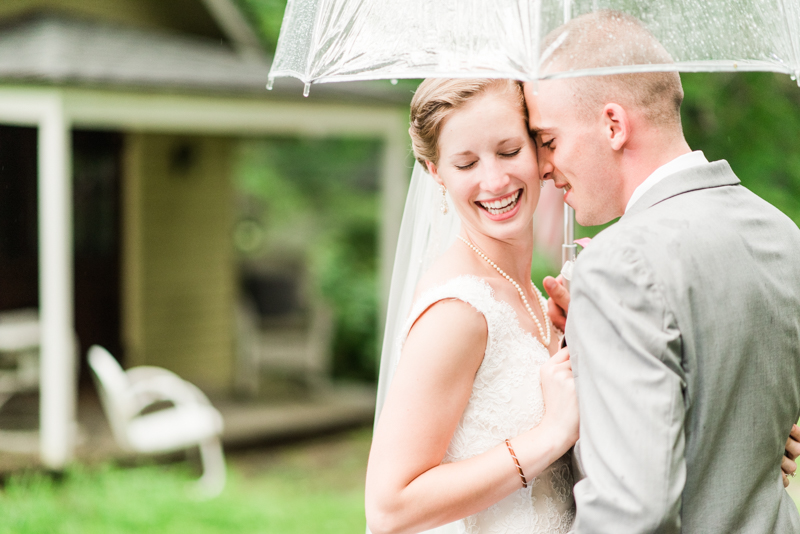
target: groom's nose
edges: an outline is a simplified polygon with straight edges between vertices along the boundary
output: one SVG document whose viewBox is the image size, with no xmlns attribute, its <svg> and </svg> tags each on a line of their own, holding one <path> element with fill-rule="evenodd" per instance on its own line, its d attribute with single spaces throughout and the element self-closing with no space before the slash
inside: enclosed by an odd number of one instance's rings
<svg viewBox="0 0 800 534">
<path fill-rule="evenodd" d="M 542 151 L 539 151 L 539 156 L 538 160 L 540 180 L 545 180 L 554 179 L 553 175 L 554 167 L 547 155 L 542 154 Z"/>
</svg>

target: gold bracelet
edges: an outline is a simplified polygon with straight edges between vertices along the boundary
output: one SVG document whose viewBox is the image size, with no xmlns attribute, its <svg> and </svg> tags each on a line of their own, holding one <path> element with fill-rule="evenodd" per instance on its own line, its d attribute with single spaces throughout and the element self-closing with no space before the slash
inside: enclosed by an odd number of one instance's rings
<svg viewBox="0 0 800 534">
<path fill-rule="evenodd" d="M 528 484 L 518 459 L 510 443 L 509 439 L 505 439 L 505 443 L 507 447 L 517 469 L 521 479 L 523 488 L 527 488 Z"/>
</svg>

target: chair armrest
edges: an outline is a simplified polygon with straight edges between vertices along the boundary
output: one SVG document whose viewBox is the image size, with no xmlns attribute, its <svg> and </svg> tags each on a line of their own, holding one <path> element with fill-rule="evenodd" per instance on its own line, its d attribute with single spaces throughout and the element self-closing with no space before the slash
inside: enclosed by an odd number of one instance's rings
<svg viewBox="0 0 800 534">
<path fill-rule="evenodd" d="M 129 369 L 125 372 L 131 384 L 138 382 L 150 380 L 159 377 L 171 377 L 183 381 L 183 379 L 178 375 L 164 368 L 153 366 L 137 366 Z"/>
<path fill-rule="evenodd" d="M 151 404 L 164 401 L 171 402 L 178 406 L 185 405 L 201 405 L 212 406 L 206 395 L 200 389 L 171 372 L 165 369 L 149 366 L 140 366 L 128 370 L 127 374 L 131 384 L 129 392 L 131 400 L 135 403 L 137 409 L 133 413 L 138 413 Z"/>
</svg>

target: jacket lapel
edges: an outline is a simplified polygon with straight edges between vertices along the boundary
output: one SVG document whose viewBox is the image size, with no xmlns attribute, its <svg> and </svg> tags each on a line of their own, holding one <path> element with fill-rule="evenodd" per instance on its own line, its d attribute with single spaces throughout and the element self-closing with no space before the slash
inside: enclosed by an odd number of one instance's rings
<svg viewBox="0 0 800 534">
<path fill-rule="evenodd" d="M 694 167 L 682 172 L 666 177 L 648 191 L 624 214 L 623 218 L 629 217 L 643 211 L 652 206 L 672 197 L 688 192 L 703 189 L 735 185 L 740 184 L 740 180 L 733 172 L 727 161 L 722 160 Z"/>
</svg>

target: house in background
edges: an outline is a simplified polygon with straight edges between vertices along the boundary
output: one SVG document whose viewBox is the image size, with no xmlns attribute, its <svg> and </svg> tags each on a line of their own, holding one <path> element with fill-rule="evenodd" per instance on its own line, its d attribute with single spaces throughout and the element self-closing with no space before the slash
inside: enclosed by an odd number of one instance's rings
<svg viewBox="0 0 800 534">
<path fill-rule="evenodd" d="M 408 174 L 407 105 L 411 95 L 392 90 L 390 84 L 315 85 L 308 100 L 302 97 L 302 84 L 279 80 L 273 92 L 265 91 L 269 62 L 246 16 L 229 0 L 6 0 L 0 3 L 0 311 L 38 307 L 41 325 L 40 444 L 42 462 L 57 469 L 70 459 L 75 442 L 76 362 L 94 342 L 106 346 L 128 366 L 149 364 L 168 368 L 214 396 L 230 393 L 235 372 L 237 272 L 231 238 L 234 204 L 231 175 L 234 150 L 239 139 L 267 135 L 306 136 L 358 136 L 382 139 L 382 219 L 380 253 L 381 277 L 386 296 Z"/>
</svg>

